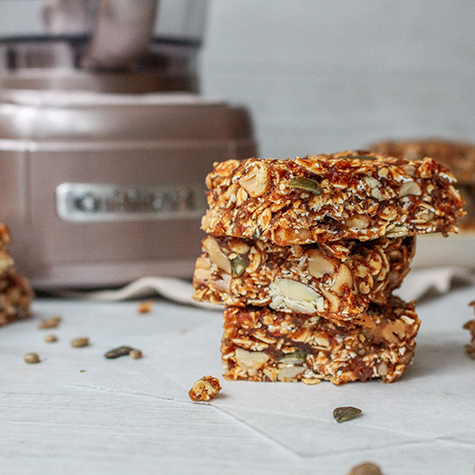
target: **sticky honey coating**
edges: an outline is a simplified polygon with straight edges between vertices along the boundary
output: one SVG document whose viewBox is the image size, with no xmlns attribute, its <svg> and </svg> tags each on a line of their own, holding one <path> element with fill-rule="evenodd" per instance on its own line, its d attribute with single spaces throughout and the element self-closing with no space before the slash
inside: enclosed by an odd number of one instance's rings
<svg viewBox="0 0 475 475">
<path fill-rule="evenodd" d="M 294 245 L 283 247 L 265 241 L 228 237 L 208 237 L 202 243 L 203 254 L 197 259 L 193 284 L 196 290 L 193 296 L 196 300 L 228 306 L 269 306 L 273 309 L 291 313 L 298 312 L 309 316 L 318 315 L 332 321 L 341 321 L 357 319 L 359 315 L 367 309 L 370 303 L 383 304 L 394 289 L 398 288 L 409 271 L 415 248 L 415 237 L 385 238 L 363 243 L 356 241 L 340 241 L 332 243 L 316 243 L 309 245 Z"/>
<path fill-rule="evenodd" d="M 412 303 L 406 303 L 393 296 L 386 304 L 380 306 L 372 305 L 361 317 L 358 324 L 337 325 L 325 319 L 302 314 L 273 311 L 269 308 L 247 307 L 228 307 L 224 313 L 224 334 L 222 342 L 222 359 L 225 370 L 224 377 L 229 380 L 274 381 L 288 382 L 301 381 L 307 384 L 328 380 L 337 385 L 349 382 L 376 379 L 389 383 L 398 380 L 411 363 L 416 345 L 415 340 L 420 324 Z"/>
<path fill-rule="evenodd" d="M 202 221 L 202 229 L 214 236 L 227 236 L 257 239 L 283 246 L 354 239 L 366 241 L 387 237 L 392 238 L 439 232 L 457 232 L 456 219 L 464 215 L 462 198 L 454 186 L 455 178 L 447 169 L 430 158 L 415 160 L 392 158 L 362 151 L 348 151 L 342 153 L 284 160 L 251 158 L 243 161 L 232 160 L 216 164 L 206 181 L 209 191 L 207 195 L 209 208 Z"/>
</svg>

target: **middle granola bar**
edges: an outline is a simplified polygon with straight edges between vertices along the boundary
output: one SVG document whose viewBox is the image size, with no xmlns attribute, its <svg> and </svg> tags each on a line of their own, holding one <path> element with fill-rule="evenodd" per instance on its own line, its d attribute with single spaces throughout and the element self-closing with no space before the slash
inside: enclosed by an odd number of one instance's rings
<svg viewBox="0 0 475 475">
<path fill-rule="evenodd" d="M 193 283 L 196 290 L 193 297 L 197 300 L 229 306 L 266 306 L 284 312 L 297 312 L 310 316 L 317 315 L 334 322 L 357 321 L 359 317 L 368 307 L 370 303 L 383 304 L 394 289 L 398 288 L 406 275 L 415 250 L 415 237 L 383 238 L 362 243 L 355 240 L 305 245 L 278 246 L 272 243 L 259 240 L 208 236 L 202 243 L 203 254 L 197 260 Z"/>
</svg>

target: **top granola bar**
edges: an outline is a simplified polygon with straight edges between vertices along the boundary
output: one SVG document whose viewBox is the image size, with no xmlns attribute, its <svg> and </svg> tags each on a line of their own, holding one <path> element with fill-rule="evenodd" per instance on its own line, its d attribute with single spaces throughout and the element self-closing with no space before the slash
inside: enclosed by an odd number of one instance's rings
<svg viewBox="0 0 475 475">
<path fill-rule="evenodd" d="M 207 193 L 209 209 L 202 221 L 202 227 L 208 234 L 259 239 L 282 246 L 349 239 L 364 241 L 385 237 L 398 237 L 437 232 L 458 232 L 454 221 L 464 214 L 462 210 L 463 201 L 454 186 L 455 179 L 451 173 L 432 159 L 427 157 L 420 161 L 386 157 L 363 151 L 348 151 L 330 155 L 310 156 L 293 160 L 263 159 L 231 160 L 215 164 L 215 169 L 207 176 L 206 185 L 211 190 Z"/>
</svg>

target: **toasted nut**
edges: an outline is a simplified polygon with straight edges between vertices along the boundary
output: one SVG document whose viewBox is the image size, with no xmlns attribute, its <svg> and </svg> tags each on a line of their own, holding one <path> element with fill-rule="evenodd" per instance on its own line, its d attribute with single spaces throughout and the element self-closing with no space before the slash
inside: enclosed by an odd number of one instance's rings
<svg viewBox="0 0 475 475">
<path fill-rule="evenodd" d="M 260 368 L 268 361 L 269 357 L 266 353 L 262 352 L 254 351 L 249 351 L 237 348 L 235 352 L 236 361 L 240 368 L 245 371 L 251 376 L 255 375 Z"/>
<path fill-rule="evenodd" d="M 44 341 L 50 343 L 58 341 L 56 335 L 52 334 L 49 334 L 44 337 Z"/>
<path fill-rule="evenodd" d="M 353 286 L 353 279 L 352 274 L 348 267 L 344 264 L 341 264 L 338 270 L 338 272 L 332 285 L 331 290 L 340 296 L 343 293 L 345 286 L 351 289 Z"/>
<path fill-rule="evenodd" d="M 73 339 L 70 343 L 72 347 L 85 347 L 89 345 L 89 339 L 86 337 L 78 337 L 80 338 Z"/>
<path fill-rule="evenodd" d="M 231 273 L 231 264 L 229 260 L 220 248 L 216 240 L 213 237 L 209 236 L 203 241 L 202 245 L 203 249 L 208 253 L 210 261 L 216 265 L 220 269 L 229 274 Z"/>
<path fill-rule="evenodd" d="M 299 282 L 288 279 L 278 279 L 269 286 L 269 292 L 272 299 L 270 307 L 277 310 L 286 309 L 290 309 L 302 313 L 314 313 L 317 311 L 323 311 L 324 307 L 323 302 L 323 297 L 308 286 Z"/>
<path fill-rule="evenodd" d="M 153 303 L 155 302 L 151 301 L 144 301 L 146 302 L 141 302 L 138 307 L 138 312 L 143 314 L 145 313 L 149 313 L 152 311 Z"/>
<path fill-rule="evenodd" d="M 217 396 L 222 389 L 219 382 L 218 378 L 211 376 L 204 376 L 193 384 L 193 385 L 189 392 L 189 397 L 194 401 L 207 401 Z"/>
<path fill-rule="evenodd" d="M 133 359 L 138 359 L 142 358 L 142 351 L 138 349 L 134 349 L 130 351 L 129 354 Z"/>
<path fill-rule="evenodd" d="M 46 329 L 57 328 L 62 320 L 62 316 L 53 316 L 55 317 L 50 317 L 43 320 L 42 321 L 38 326 L 39 329 Z"/>
<path fill-rule="evenodd" d="M 345 225 L 350 228 L 362 229 L 366 229 L 368 226 L 369 222 L 369 218 L 365 216 L 356 216 L 345 219 Z"/>
<path fill-rule="evenodd" d="M 400 226 L 394 226 L 394 227 L 390 232 L 386 233 L 386 237 L 390 238 L 394 238 L 406 236 L 409 232 L 406 226 L 402 225 L 398 225 Z"/>
<path fill-rule="evenodd" d="M 262 166 L 256 165 L 245 175 L 240 178 L 239 183 L 246 191 L 253 198 L 261 196 L 266 190 L 267 184 L 268 182 L 267 169 Z"/>
<path fill-rule="evenodd" d="M 24 355 L 24 361 L 29 364 L 36 364 L 40 362 L 39 354 L 32 352 Z"/>
<path fill-rule="evenodd" d="M 308 251 L 308 270 L 311 275 L 316 278 L 320 278 L 326 274 L 333 274 L 334 270 L 334 267 L 331 261 L 325 257 L 323 253 L 318 249 L 312 249 Z"/>
<path fill-rule="evenodd" d="M 315 378 L 302 378 L 301 380 L 304 384 L 309 385 L 315 385 L 320 383 L 321 381 L 321 379 Z"/>
<path fill-rule="evenodd" d="M 277 375 L 277 379 L 282 382 L 288 382 L 294 379 L 295 377 L 303 372 L 304 368 L 300 366 L 282 366 L 284 367 L 280 367 Z"/>
<path fill-rule="evenodd" d="M 398 197 L 401 198 L 410 195 L 420 196 L 422 192 L 420 187 L 416 182 L 411 180 L 406 182 L 402 184 L 399 190 Z"/>
<path fill-rule="evenodd" d="M 369 462 L 364 462 L 364 463 L 357 465 L 352 468 L 348 474 L 349 475 L 382 475 L 382 473 L 380 467 L 373 463 Z"/>
</svg>

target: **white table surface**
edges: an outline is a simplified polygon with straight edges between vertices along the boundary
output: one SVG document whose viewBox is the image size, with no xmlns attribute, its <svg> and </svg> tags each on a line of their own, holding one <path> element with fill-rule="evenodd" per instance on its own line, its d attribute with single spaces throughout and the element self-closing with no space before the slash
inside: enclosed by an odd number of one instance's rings
<svg viewBox="0 0 475 475">
<path fill-rule="evenodd" d="M 37 299 L 34 304 L 34 319 L 0 327 L 0 474 L 208 474 L 346 474 L 351 466 L 369 459 L 381 466 L 385 474 L 473 474 L 475 465 L 475 362 L 464 354 L 464 346 L 469 340 L 469 333 L 461 326 L 474 315 L 469 302 L 475 299 L 475 287 L 465 287 L 417 305 L 422 322 L 414 364 L 399 382 L 387 385 L 376 382 L 353 383 L 338 387 L 326 382 L 313 386 L 303 384 L 231 382 L 223 380 L 220 359 L 221 313 L 172 303 L 157 298 L 150 314 L 137 313 L 138 302 L 93 302 L 53 299 Z M 219 377 L 223 388 L 219 397 L 208 403 L 192 403 L 187 393 L 196 379 L 210 374 Z M 122 344 L 141 348 L 145 357 L 138 360 L 127 357 L 107 361 L 102 354 Z M 351 404 L 364 410 L 361 417 L 338 425 L 332 418 L 333 408 Z M 61 314 L 64 320 L 57 330 L 38 330 L 41 318 Z M 85 348 L 72 348 L 68 342 L 78 336 L 89 336 L 92 345 Z M 42 359 L 41 364 L 29 365 L 23 362 L 24 353 L 36 351 Z M 57 343 L 44 343 L 46 333 L 55 333 L 59 339 Z"/>
</svg>

